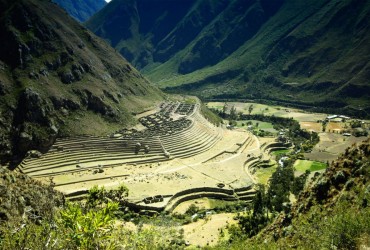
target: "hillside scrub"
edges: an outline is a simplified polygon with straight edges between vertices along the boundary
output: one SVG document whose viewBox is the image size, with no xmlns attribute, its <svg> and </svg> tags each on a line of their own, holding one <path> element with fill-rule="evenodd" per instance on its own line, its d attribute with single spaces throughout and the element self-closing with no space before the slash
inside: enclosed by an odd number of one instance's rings
<svg viewBox="0 0 370 250">
<path fill-rule="evenodd" d="M 254 249 L 289 249 L 293 248 L 304 249 L 358 249 L 370 247 L 370 209 L 369 205 L 370 197 L 370 139 L 359 145 L 354 145 L 350 148 L 337 160 L 332 163 L 323 174 L 312 180 L 300 194 L 297 201 L 290 209 L 280 212 L 273 222 L 265 227 L 259 234 L 254 237 L 247 239 L 250 232 L 239 233 L 240 237 L 231 242 L 223 242 L 215 249 L 239 249 L 243 248 Z"/>
</svg>

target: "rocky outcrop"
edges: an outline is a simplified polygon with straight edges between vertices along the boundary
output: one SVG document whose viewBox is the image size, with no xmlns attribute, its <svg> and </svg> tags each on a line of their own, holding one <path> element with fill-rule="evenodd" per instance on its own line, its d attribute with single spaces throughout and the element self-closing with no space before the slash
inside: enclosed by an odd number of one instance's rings
<svg viewBox="0 0 370 250">
<path fill-rule="evenodd" d="M 68 15 L 56 5 L 49 1 L 35 0 L 20 0 L 14 1 L 0 0 L 0 35 L 2 43 L 0 49 L 0 162 L 11 162 L 12 156 L 16 158 L 23 157 L 30 150 L 46 151 L 58 135 L 68 136 L 91 133 L 87 125 L 77 129 L 80 120 L 98 118 L 105 125 L 114 121 L 119 121 L 123 125 L 132 121 L 131 113 L 143 109 L 152 101 L 156 101 L 162 99 L 162 93 L 150 84 L 139 72 L 129 65 L 125 59 L 103 41 L 91 33 Z M 135 95 L 134 103 L 127 97 Z M 147 102 L 140 102 L 140 98 L 146 97 Z M 124 97 L 126 102 L 121 102 Z"/>
<path fill-rule="evenodd" d="M 108 117 L 113 118 L 118 116 L 118 114 L 116 110 L 110 105 L 105 102 L 102 97 L 94 95 L 93 93 L 88 90 L 80 91 L 75 90 L 77 91 L 74 92 L 80 97 L 82 104 L 86 106 L 87 109 Z"/>
<path fill-rule="evenodd" d="M 38 92 L 30 88 L 26 88 L 21 94 L 18 100 L 18 104 L 13 122 L 15 127 L 15 134 L 13 139 L 16 145 L 15 149 L 16 149 L 18 153 L 23 154 L 27 152 L 30 148 L 44 150 L 51 146 L 58 134 L 58 130 L 54 122 L 53 116 L 55 115 L 55 111 L 52 105 L 48 101 L 44 100 Z"/>
<path fill-rule="evenodd" d="M 53 96 L 52 95 L 51 100 L 53 104 L 55 109 L 59 110 L 63 108 L 69 110 L 76 110 L 80 108 L 81 106 L 81 104 L 73 100 L 67 99 L 68 98 L 58 97 Z"/>
<path fill-rule="evenodd" d="M 16 118 L 20 121 L 25 121 L 38 123 L 43 125 L 49 122 L 48 114 L 53 113 L 53 108 L 44 100 L 42 98 L 39 93 L 34 90 L 30 88 L 26 88 L 22 93 L 19 98 L 18 103 L 17 113 L 18 117 Z"/>
</svg>

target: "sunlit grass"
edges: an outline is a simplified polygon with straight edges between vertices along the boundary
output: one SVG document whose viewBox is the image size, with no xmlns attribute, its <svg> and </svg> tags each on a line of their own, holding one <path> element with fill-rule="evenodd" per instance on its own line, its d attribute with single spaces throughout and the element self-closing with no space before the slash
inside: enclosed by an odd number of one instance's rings
<svg viewBox="0 0 370 250">
<path fill-rule="evenodd" d="M 326 169 L 327 165 L 326 163 L 319 162 L 315 161 L 303 160 L 297 160 L 294 164 L 294 168 L 298 171 L 304 172 L 307 170 L 312 171 L 310 172 L 318 171 L 324 169 Z"/>
</svg>

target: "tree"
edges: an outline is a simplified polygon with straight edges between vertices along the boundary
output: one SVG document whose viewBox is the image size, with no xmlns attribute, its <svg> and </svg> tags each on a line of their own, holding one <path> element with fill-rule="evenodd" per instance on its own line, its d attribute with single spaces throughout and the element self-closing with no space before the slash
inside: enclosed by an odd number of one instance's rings
<svg viewBox="0 0 370 250">
<path fill-rule="evenodd" d="M 230 120 L 237 120 L 237 115 L 235 106 L 232 106 L 230 110 Z"/>
<path fill-rule="evenodd" d="M 289 164 L 281 168 L 280 165 L 272 175 L 269 181 L 270 182 L 269 187 L 267 194 L 268 198 L 269 208 L 273 211 L 279 212 L 283 210 L 283 203 L 289 201 L 289 196 L 293 181 L 294 181 L 294 170 L 291 163 L 287 163 Z"/>
<path fill-rule="evenodd" d="M 225 118 L 226 117 L 226 113 L 228 108 L 228 104 L 225 102 L 223 107 L 222 110 L 222 115 L 221 113 L 222 118 Z"/>
<path fill-rule="evenodd" d="M 248 109 L 249 115 L 251 114 L 254 108 L 253 105 L 250 105 Z"/>
<path fill-rule="evenodd" d="M 256 194 L 254 198 L 253 199 L 253 215 L 255 216 L 258 214 L 263 214 L 266 207 L 266 199 L 265 190 L 265 186 L 261 184 L 258 184 L 256 190 Z"/>
<path fill-rule="evenodd" d="M 247 236 L 247 237 L 251 237 L 259 233 L 269 222 L 269 218 L 268 211 L 266 207 L 266 200 L 265 189 L 264 185 L 259 184 L 256 188 L 256 194 L 253 200 L 253 213 L 248 213 L 244 215 L 238 217 L 238 222 L 242 230 Z"/>
</svg>

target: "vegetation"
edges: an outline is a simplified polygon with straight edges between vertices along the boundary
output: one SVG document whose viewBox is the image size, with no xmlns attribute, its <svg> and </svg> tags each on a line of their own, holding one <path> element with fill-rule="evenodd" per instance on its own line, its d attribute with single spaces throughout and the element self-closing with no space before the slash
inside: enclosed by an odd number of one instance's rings
<svg viewBox="0 0 370 250">
<path fill-rule="evenodd" d="M 327 164 L 325 163 L 315 161 L 303 160 L 296 160 L 296 162 L 294 164 L 294 168 L 299 171 L 304 172 L 308 170 L 308 171 L 312 171 L 311 172 L 320 170 L 325 169 L 327 168 Z"/>
<path fill-rule="evenodd" d="M 222 123 L 222 119 L 218 116 L 218 114 L 208 108 L 205 104 L 201 103 L 201 112 L 204 117 L 210 122 L 215 125 L 218 126 Z"/>
<path fill-rule="evenodd" d="M 230 230 L 231 236 L 230 240 L 232 241 L 241 237 L 248 237 L 246 238 L 252 237 L 256 235 L 269 223 L 270 219 L 268 210 L 266 206 L 267 202 L 267 198 L 265 192 L 265 187 L 262 185 L 258 185 L 257 192 L 253 200 L 253 210 L 242 214 L 236 217 L 239 224 L 239 228 L 233 225 Z"/>
<path fill-rule="evenodd" d="M 284 138 L 288 139 L 292 142 L 295 147 L 295 150 L 302 150 L 303 152 L 310 151 L 319 141 L 319 135 L 315 132 L 309 132 L 300 128 L 300 123 L 292 118 L 288 118 L 273 116 L 266 116 L 262 114 L 255 114 L 251 115 L 242 113 L 236 114 L 235 108 L 233 107 L 229 110 L 226 103 L 222 109 L 211 109 L 221 117 L 225 119 L 229 119 L 231 124 L 235 123 L 235 120 L 243 121 L 259 121 L 266 123 L 271 123 L 273 127 L 276 131 L 280 131 L 284 134 Z M 254 133 L 259 136 L 263 136 L 272 135 L 272 133 L 264 130 L 254 129 Z M 260 123 L 256 122 L 255 126 L 257 129 Z M 248 122 L 245 124 L 253 124 Z"/>
<path fill-rule="evenodd" d="M 370 140 L 363 144 L 347 149 L 343 156 L 331 164 L 324 174 L 314 179 L 312 183 L 301 192 L 295 205 L 277 216 L 274 221 L 263 229 L 254 237 L 247 239 L 248 232 L 233 238 L 232 242 L 224 242 L 215 249 L 241 249 L 247 246 L 251 249 L 283 249 L 287 248 L 310 249 L 357 249 L 370 246 L 370 230 L 370 209 L 369 204 L 370 198 L 369 185 L 370 181 L 369 177 L 370 167 L 369 163 L 370 151 Z M 308 171 L 293 182 L 293 191 L 306 182 Z M 289 180 L 291 175 L 287 174 Z"/>
<path fill-rule="evenodd" d="M 332 3 L 321 0 L 311 3 L 299 1 L 292 2 L 280 1 L 252 1 L 242 4 L 240 0 L 210 2 L 206 1 L 187 1 L 181 4 L 168 4 L 164 7 L 156 7 L 156 2 L 150 3 L 137 0 L 129 3 L 119 2 L 109 5 L 87 22 L 87 27 L 111 43 L 117 50 L 145 73 L 147 77 L 164 89 L 171 92 L 193 94 L 203 98 L 224 100 L 229 99 L 253 99 L 257 101 L 273 101 L 293 105 L 303 106 L 324 112 L 328 111 L 369 116 L 369 86 L 367 78 L 369 55 L 362 52 L 368 50 L 369 27 L 356 25 L 365 22 L 370 10 L 367 2 L 358 3 L 353 0 L 336 0 Z M 261 17 L 258 21 L 252 23 L 250 17 L 257 15 Z M 131 11 L 137 3 L 138 11 Z M 343 32 L 345 26 L 352 32 Z M 129 27 L 139 27 L 133 31 Z M 354 71 L 342 69 L 354 68 Z M 123 29 L 121 23 L 127 24 Z"/>
<path fill-rule="evenodd" d="M 0 35 L 4 43 L 0 51 L 0 59 L 5 70 L 0 70 L 0 108 L 1 118 L 0 135 L 2 139 L 0 145 L 0 162 L 9 162 L 15 156 L 21 158 L 31 149 L 46 151 L 58 136 L 71 136 L 84 134 L 97 135 L 106 134 L 120 127 L 134 124 L 133 113 L 140 112 L 163 99 L 163 93 L 153 86 L 113 49 L 100 39 L 94 35 L 50 1 L 32 0 L 21 0 L 17 1 L 1 1 L 0 15 L 2 20 L 0 24 Z"/>
<path fill-rule="evenodd" d="M 229 226 L 228 231 L 230 238 L 226 241 L 220 243 L 216 248 L 223 249 L 238 249 L 247 247 L 253 249 L 274 249 L 288 247 L 315 249 L 329 248 L 354 249 L 369 245 L 370 225 L 370 209 L 369 174 L 370 140 L 365 143 L 347 150 L 341 158 L 330 165 L 323 175 L 318 176 L 307 186 L 308 169 L 302 176 L 294 176 L 294 157 L 285 161 L 283 166 L 279 166 L 271 177 L 268 186 L 259 185 L 255 187 L 257 192 L 251 204 L 243 202 L 219 203 L 212 211 L 217 212 L 236 212 L 237 225 Z M 26 219 L 21 219 L 21 215 L 14 214 L 0 226 L 0 248 L 5 249 L 42 248 L 63 249 L 110 249 L 129 248 L 152 249 L 154 245 L 157 249 L 180 248 L 185 247 L 183 232 L 175 229 L 175 226 L 192 222 L 191 216 L 198 214 L 194 219 L 206 217 L 207 210 L 201 209 L 194 205 L 190 206 L 184 215 L 177 214 L 173 215 L 162 214 L 149 217 L 145 215 L 135 215 L 138 222 L 136 229 L 126 229 L 122 221 L 122 215 L 134 215 L 125 208 L 123 201 L 129 191 L 123 185 L 115 190 L 107 190 L 103 188 L 95 187 L 90 190 L 87 201 L 83 203 L 70 203 L 62 204 L 56 199 L 49 199 L 50 202 L 37 208 L 35 203 L 31 205 L 39 212 L 27 213 Z M 24 178 L 19 174 L 6 173 L 3 178 L 10 192 L 14 192 L 16 187 L 23 188 L 32 182 L 35 186 L 26 192 L 33 192 L 38 184 L 30 179 Z M 291 206 L 290 199 L 292 193 L 299 199 Z M 1 198 L 7 203 L 6 196 L 0 192 Z M 167 229 L 162 231 L 155 229 L 160 226 Z M 141 227 L 141 223 L 147 223 L 148 227 Z M 43 195 L 41 201 L 46 201 Z M 127 217 L 127 221 L 134 218 Z"/>
<path fill-rule="evenodd" d="M 291 152 L 291 150 L 289 149 L 281 149 L 283 150 L 278 150 L 272 151 L 272 152 L 271 154 L 275 156 L 283 156 Z"/>
</svg>

